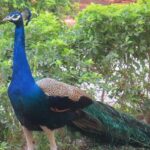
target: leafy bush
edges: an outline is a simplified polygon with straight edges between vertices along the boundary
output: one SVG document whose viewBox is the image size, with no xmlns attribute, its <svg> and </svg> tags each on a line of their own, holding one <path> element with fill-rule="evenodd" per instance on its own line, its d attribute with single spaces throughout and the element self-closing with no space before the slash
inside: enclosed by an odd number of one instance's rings
<svg viewBox="0 0 150 150">
<path fill-rule="evenodd" d="M 0 7 L 4 11 L 0 11 L 0 19 L 4 16 L 11 10 L 17 7 L 21 9 L 25 6 L 30 6 L 33 13 L 33 19 L 26 28 L 26 50 L 28 58 L 34 77 L 38 79 L 44 77 L 52 77 L 59 80 L 62 80 L 71 84 L 80 84 L 84 82 L 95 83 L 106 92 L 110 92 L 110 95 L 118 99 L 119 106 L 123 111 L 137 112 L 141 107 L 141 103 L 149 101 L 150 61 L 149 45 L 150 25 L 150 5 L 149 1 L 128 5 L 109 5 L 111 6 L 91 5 L 80 13 L 76 18 L 77 22 L 74 27 L 68 28 L 61 19 L 60 17 L 73 8 L 70 5 L 70 0 L 56 1 L 57 0 L 31 1 L 9 1 L 5 0 Z M 0 24 L 0 70 L 0 84 L 0 132 L 0 149 L 17 150 L 21 149 L 22 145 L 22 137 L 18 122 L 15 118 L 6 93 L 11 77 L 12 56 L 13 44 L 13 39 L 14 29 L 11 24 Z M 65 149 L 70 148 L 72 143 L 68 138 L 66 129 L 65 132 L 65 142 L 62 142 L 62 135 L 57 134 L 58 144 Z M 48 145 L 45 144 L 48 142 L 42 142 L 38 148 L 41 149 L 41 147 L 47 149 Z M 45 141 L 42 134 L 39 139 Z M 74 149 L 79 149 L 78 147 L 74 147 Z M 67 142 L 70 144 L 63 144 Z"/>
<path fill-rule="evenodd" d="M 149 99 L 149 82 L 150 78 L 148 77 L 150 74 L 150 55 L 149 51 L 150 47 L 149 40 L 150 42 L 150 5 L 149 1 L 146 3 L 137 3 L 129 5 L 113 5 L 105 6 L 92 4 L 86 9 L 81 12 L 77 18 L 77 23 L 75 29 L 77 32 L 75 48 L 80 55 L 81 60 L 84 59 L 92 59 L 92 65 L 91 70 L 99 73 L 103 75 L 103 80 L 105 84 L 101 84 L 100 86 L 104 87 L 106 91 L 108 91 L 118 99 L 120 99 L 119 103 L 122 108 L 127 111 L 129 110 L 133 110 L 132 107 L 140 110 L 141 103 Z"/>
<path fill-rule="evenodd" d="M 21 11 L 25 8 L 27 7 L 28 8 L 31 10 L 33 15 L 37 15 L 43 12 L 51 12 L 55 14 L 60 17 L 62 17 L 66 15 L 67 14 L 74 14 L 73 11 L 75 9 L 72 4 L 73 4 L 72 0 L 60 0 L 62 1 L 56 0 L 45 0 L 41 1 L 37 0 L 25 0 L 27 1 L 21 0 L 15 0 L 11 1 L 7 0 L 1 0 L 0 11 L 0 19 L 1 21 L 3 17 L 10 12 L 15 10 L 19 10 Z"/>
</svg>

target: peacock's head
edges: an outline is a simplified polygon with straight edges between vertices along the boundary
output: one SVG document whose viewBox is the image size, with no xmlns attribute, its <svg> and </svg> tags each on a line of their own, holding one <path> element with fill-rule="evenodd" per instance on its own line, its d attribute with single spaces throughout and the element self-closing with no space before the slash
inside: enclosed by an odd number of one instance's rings
<svg viewBox="0 0 150 150">
<path fill-rule="evenodd" d="M 19 11 L 16 11 L 10 13 L 10 14 L 3 19 L 3 21 L 9 21 L 17 25 L 23 22 L 23 19 L 26 20 L 26 26 L 29 22 L 31 17 L 31 11 L 30 10 L 26 8 L 21 14 Z"/>
</svg>

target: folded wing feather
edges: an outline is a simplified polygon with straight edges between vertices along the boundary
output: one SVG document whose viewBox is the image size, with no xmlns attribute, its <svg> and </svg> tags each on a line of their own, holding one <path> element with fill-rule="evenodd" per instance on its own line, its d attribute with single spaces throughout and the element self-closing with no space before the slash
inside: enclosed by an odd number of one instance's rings
<svg viewBox="0 0 150 150">
<path fill-rule="evenodd" d="M 42 79 L 37 81 L 38 86 L 49 96 L 53 96 L 68 97 L 72 100 L 74 101 L 78 101 L 79 100 L 81 96 L 89 97 L 90 99 L 90 96 L 82 90 L 74 86 L 61 82 L 58 81 L 50 78 L 44 78 Z"/>
</svg>

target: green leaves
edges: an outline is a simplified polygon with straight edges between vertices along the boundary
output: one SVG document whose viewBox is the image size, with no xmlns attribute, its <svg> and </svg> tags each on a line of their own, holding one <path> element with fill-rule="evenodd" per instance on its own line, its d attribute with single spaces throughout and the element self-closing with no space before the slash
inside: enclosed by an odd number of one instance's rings
<svg viewBox="0 0 150 150">
<path fill-rule="evenodd" d="M 94 83 L 102 90 L 118 100 L 118 108 L 130 112 L 135 113 L 141 109 L 141 104 L 149 99 L 150 85 L 149 86 L 150 76 L 150 7 L 149 0 L 145 3 L 145 2 L 127 5 L 114 5 L 104 6 L 92 4 L 81 12 L 76 17 L 77 22 L 75 26 L 70 28 L 64 24 L 63 16 L 68 13 L 69 15 L 73 12 L 69 12 L 72 8 L 70 0 L 46 0 L 42 1 L 36 0 L 34 2 L 14 0 L 15 1 L 9 1 L 3 0 L 0 7 L 0 19 L 10 11 L 18 8 L 21 10 L 26 6 L 30 7 L 33 15 L 31 21 L 27 27 L 25 27 L 26 33 L 26 51 L 28 58 L 34 77 L 38 79 L 44 77 L 51 77 L 71 84 Z M 0 133 L 0 137 L 7 137 L 14 140 L 16 137 L 14 133 L 18 131 L 15 127 L 15 120 L 11 110 L 10 104 L 6 93 L 8 85 L 10 81 L 11 74 L 12 58 L 14 27 L 9 23 L 0 25 L 0 96 L 0 129 L 5 129 L 8 133 Z M 4 149 L 8 146 L 4 141 L 0 146 Z"/>
<path fill-rule="evenodd" d="M 89 68 L 97 73 L 102 74 L 103 80 L 105 81 L 103 85 L 101 85 L 105 90 L 105 84 L 109 86 L 109 92 L 113 94 L 117 99 L 120 99 L 120 106 L 123 103 L 129 103 L 135 107 L 138 111 L 141 101 L 145 101 L 149 96 L 145 93 L 149 93 L 149 88 L 144 86 L 149 80 L 150 67 L 146 67 L 150 64 L 149 56 L 150 26 L 149 22 L 150 18 L 150 4 L 143 2 L 142 4 L 141 2 L 130 5 L 111 5 L 107 6 L 95 5 L 91 5 L 80 13 L 77 19 L 77 24 L 75 28 L 79 31 L 77 38 L 77 46 L 78 51 L 81 55 L 81 60 L 85 61 L 83 63 L 85 67 L 88 59 L 92 60 L 92 64 Z M 88 73 L 83 74 L 83 81 L 89 81 Z M 125 110 L 132 110 L 127 104 Z M 143 97 L 139 96 L 142 92 L 145 96 Z M 98 79 L 101 81 L 101 78 Z M 147 79 L 147 75 L 149 76 Z M 128 107 L 130 109 L 126 109 Z"/>
</svg>

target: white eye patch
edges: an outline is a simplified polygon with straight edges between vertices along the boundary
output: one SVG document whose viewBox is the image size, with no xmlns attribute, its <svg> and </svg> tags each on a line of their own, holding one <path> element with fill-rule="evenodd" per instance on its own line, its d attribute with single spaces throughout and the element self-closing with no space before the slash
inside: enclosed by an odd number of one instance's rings
<svg viewBox="0 0 150 150">
<path fill-rule="evenodd" d="M 20 16 L 21 15 L 15 15 L 11 16 L 11 18 L 14 22 L 15 21 L 19 20 Z"/>
</svg>

